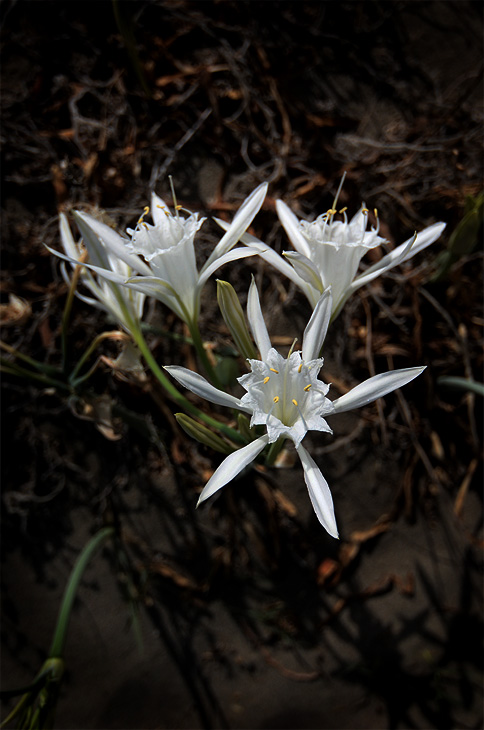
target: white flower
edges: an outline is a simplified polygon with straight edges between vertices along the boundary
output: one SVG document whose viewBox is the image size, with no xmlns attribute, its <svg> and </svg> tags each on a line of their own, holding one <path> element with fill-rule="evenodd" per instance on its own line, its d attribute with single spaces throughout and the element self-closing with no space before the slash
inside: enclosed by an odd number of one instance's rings
<svg viewBox="0 0 484 730">
<path fill-rule="evenodd" d="M 83 301 L 106 312 L 128 333 L 132 333 L 133 327 L 138 327 L 142 316 L 145 298 L 143 293 L 127 289 L 101 277 L 96 280 L 88 269 L 83 266 L 81 273 L 81 281 L 91 292 L 95 298 L 85 296 L 77 291 L 76 295 Z M 132 270 L 129 264 L 115 256 L 106 248 L 98 237 L 89 231 L 84 236 L 84 243 L 89 256 L 89 260 L 98 266 L 121 277 L 125 280 L 132 275 Z M 66 217 L 62 212 L 59 217 L 59 223 L 62 245 L 74 268 L 78 263 L 83 263 L 83 252 L 80 244 L 75 242 Z M 63 270 L 64 279 L 70 284 L 64 265 Z"/>
<path fill-rule="evenodd" d="M 345 208 L 339 212 L 343 215 L 343 220 L 337 220 L 336 199 L 332 208 L 312 222 L 298 219 L 285 203 L 279 200 L 275 203 L 279 219 L 296 251 L 283 253 L 293 267 L 298 279 L 292 277 L 304 292 L 313 307 L 322 293 L 328 286 L 332 286 L 333 298 L 333 318 L 337 315 L 348 298 L 356 290 L 397 265 L 409 259 L 435 241 L 441 234 L 445 227 L 445 223 L 435 223 L 406 241 L 363 272 L 357 276 L 358 267 L 363 256 L 370 250 L 386 242 L 379 234 L 379 224 L 367 231 L 368 211 L 363 205 L 355 216 L 348 222 Z M 280 267 L 281 259 L 272 255 L 269 259 L 271 263 L 287 274 L 287 267 Z"/>
<path fill-rule="evenodd" d="M 324 360 L 319 355 L 331 316 L 332 306 L 331 290 L 327 289 L 319 299 L 304 333 L 302 351 L 291 351 L 286 359 L 272 347 L 262 314 L 256 286 L 253 282 L 249 290 L 248 305 L 249 323 L 260 354 L 261 360 L 248 360 L 252 371 L 238 379 L 247 392 L 242 398 L 237 398 L 213 387 L 201 376 L 185 368 L 174 366 L 165 367 L 177 381 L 196 394 L 214 403 L 238 409 L 251 414 L 251 426 L 262 425 L 266 426 L 266 434 L 231 454 L 220 465 L 202 491 L 199 504 L 224 486 L 254 460 L 267 444 L 274 443 L 280 438 L 291 439 L 294 443 L 303 467 L 305 481 L 313 507 L 320 522 L 333 537 L 338 537 L 331 494 L 326 481 L 314 461 L 301 443 L 308 429 L 332 433 L 325 417 L 365 405 L 408 383 L 423 371 L 423 366 L 389 372 L 372 377 L 334 401 L 326 398 L 330 386 L 317 379 Z"/>
<path fill-rule="evenodd" d="M 242 243 L 256 249 L 263 258 L 296 284 L 305 294 L 313 308 L 328 285 L 332 287 L 333 303 L 332 320 L 336 317 L 351 294 L 380 275 L 411 258 L 439 238 L 446 224 L 442 222 L 433 224 L 406 241 L 357 276 L 359 263 L 367 251 L 387 242 L 379 235 L 379 224 L 367 231 L 368 211 L 363 204 L 357 214 L 348 222 L 345 209 L 339 210 L 344 220 L 337 220 L 337 200 L 344 181 L 343 177 L 331 209 L 312 222 L 298 219 L 282 200 L 276 201 L 276 209 L 280 220 L 295 250 L 282 252 L 285 258 L 281 258 L 274 250 L 250 234 L 244 234 L 241 238 Z M 214 219 L 226 231 L 228 224 L 222 220 Z"/>
<path fill-rule="evenodd" d="M 170 308 L 190 326 L 196 324 L 199 315 L 201 290 L 214 271 L 227 262 L 253 255 L 258 252 L 248 247 L 233 248 L 249 226 L 262 205 L 267 191 L 267 184 L 263 183 L 255 189 L 238 210 L 227 230 L 200 271 L 197 270 L 194 245 L 195 235 L 205 219 L 199 219 L 197 214 L 191 214 L 185 219 L 177 209 L 174 216 L 161 199 L 153 193 L 151 209 L 153 226 L 142 220 L 149 209 L 146 209 L 135 230 L 129 230 L 130 237 L 122 236 L 105 224 L 86 213 L 78 212 L 73 213 L 83 237 L 96 236 L 106 250 L 114 257 L 125 263 L 133 270 L 134 274 L 128 275 L 107 269 L 103 262 L 91 261 L 85 266 L 104 278 L 160 300 Z M 62 258 L 66 258 L 57 252 L 51 251 Z"/>
</svg>

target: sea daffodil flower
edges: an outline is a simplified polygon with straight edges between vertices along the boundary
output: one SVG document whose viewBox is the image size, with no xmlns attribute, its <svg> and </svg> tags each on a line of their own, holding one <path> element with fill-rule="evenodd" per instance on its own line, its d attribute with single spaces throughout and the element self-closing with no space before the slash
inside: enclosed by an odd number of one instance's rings
<svg viewBox="0 0 484 730">
<path fill-rule="evenodd" d="M 76 291 L 77 297 L 87 303 L 108 313 L 121 328 L 132 335 L 134 328 L 138 328 L 142 316 L 145 299 L 145 294 L 127 289 L 103 277 L 94 278 L 92 274 L 84 265 L 82 248 L 80 244 L 75 242 L 69 224 L 65 215 L 61 213 L 59 217 L 59 225 L 62 244 L 65 252 L 74 267 L 82 263 L 80 280 L 95 297 L 90 297 Z M 91 262 L 125 280 L 132 275 L 132 269 L 128 263 L 122 260 L 107 249 L 96 235 L 86 229 L 84 237 L 84 244 Z M 64 265 L 62 272 L 66 282 L 71 283 Z"/>
<path fill-rule="evenodd" d="M 90 215 L 82 212 L 74 212 L 74 216 L 83 237 L 96 236 L 107 251 L 127 264 L 134 271 L 130 277 L 108 269 L 97 262 L 89 262 L 84 265 L 105 279 L 158 299 L 168 306 L 192 329 L 198 321 L 201 291 L 208 279 L 219 267 L 228 262 L 253 255 L 258 252 L 248 247 L 234 248 L 261 207 L 267 191 L 267 184 L 263 183 L 256 188 L 243 203 L 235 215 L 227 230 L 201 269 L 197 269 L 194 244 L 195 235 L 205 219 L 199 219 L 197 214 L 190 213 L 186 218 L 181 215 L 177 205 L 174 215 L 161 199 L 153 192 L 151 204 L 152 226 L 143 219 L 150 209 L 146 208 L 134 230 L 128 230 L 129 237 L 119 234 L 109 226 Z M 51 251 L 64 259 L 57 251 Z"/>
<path fill-rule="evenodd" d="M 276 200 L 277 214 L 295 250 L 283 252 L 284 259 L 266 244 L 248 233 L 241 237 L 242 243 L 256 249 L 265 260 L 294 282 L 304 292 L 313 309 L 326 287 L 331 286 L 333 301 L 332 321 L 336 317 L 351 294 L 377 277 L 411 258 L 439 238 L 447 224 L 440 222 L 432 224 L 397 247 L 361 273 L 357 274 L 361 259 L 369 250 L 387 242 L 379 233 L 379 221 L 376 215 L 377 225 L 368 229 L 368 211 L 364 204 L 352 219 L 348 220 L 345 207 L 338 211 L 336 207 L 339 194 L 344 181 L 343 177 L 331 209 L 311 222 L 299 219 L 282 200 Z M 226 231 L 229 226 L 225 221 L 214 219 Z M 338 214 L 343 215 L 343 220 L 335 219 Z"/>
<path fill-rule="evenodd" d="M 251 330 L 260 353 L 260 360 L 248 360 L 251 372 L 239 378 L 239 382 L 247 392 L 241 399 L 213 387 L 201 376 L 183 367 L 171 366 L 164 367 L 179 383 L 198 395 L 213 403 L 237 409 L 251 414 L 251 426 L 265 425 L 266 433 L 228 456 L 217 469 L 202 491 L 198 504 L 223 487 L 252 462 L 267 445 L 282 439 L 293 440 L 302 465 L 305 481 L 314 510 L 320 522 L 330 535 L 338 537 L 332 497 L 329 487 L 317 465 L 303 446 L 302 441 L 308 430 L 333 433 L 324 418 L 363 406 L 408 383 L 423 371 L 424 367 L 416 367 L 383 373 L 370 378 L 332 402 L 326 397 L 330 386 L 317 378 L 324 361 L 319 355 L 326 333 L 332 310 L 332 298 L 330 289 L 326 290 L 318 301 L 304 333 L 301 351 L 293 351 L 285 358 L 272 347 L 262 314 L 256 285 L 252 283 L 249 291 L 247 312 Z"/>
<path fill-rule="evenodd" d="M 332 208 L 312 222 L 298 219 L 282 200 L 276 201 L 277 214 L 295 250 L 283 254 L 293 267 L 298 279 L 292 277 L 304 292 L 313 307 L 325 289 L 331 285 L 333 296 L 333 320 L 351 294 L 380 275 L 411 258 L 439 238 L 446 224 L 441 222 L 429 226 L 400 245 L 361 273 L 357 274 L 361 259 L 369 250 L 387 242 L 379 235 L 379 219 L 375 211 L 377 225 L 368 229 L 368 211 L 363 204 L 354 217 L 348 220 L 345 209 L 336 211 L 337 195 Z M 280 267 L 281 259 L 272 255 L 269 262 L 287 274 L 287 267 Z M 338 213 L 343 216 L 343 220 L 336 220 Z"/>
</svg>

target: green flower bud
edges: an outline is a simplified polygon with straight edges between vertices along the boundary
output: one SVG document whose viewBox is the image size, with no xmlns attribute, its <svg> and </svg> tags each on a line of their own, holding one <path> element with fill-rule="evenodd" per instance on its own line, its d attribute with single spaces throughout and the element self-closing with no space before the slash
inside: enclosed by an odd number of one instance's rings
<svg viewBox="0 0 484 730">
<path fill-rule="evenodd" d="M 248 329 L 243 311 L 235 290 L 230 283 L 221 280 L 217 280 L 217 299 L 224 320 L 230 332 L 236 346 L 240 354 L 246 359 L 253 359 L 257 358 L 257 352 L 254 346 Z"/>
<path fill-rule="evenodd" d="M 189 416 L 182 413 L 176 413 L 175 417 L 178 423 L 187 434 L 201 443 L 220 453 L 229 454 L 233 452 L 234 448 L 232 447 L 219 436 L 206 427 Z"/>
</svg>

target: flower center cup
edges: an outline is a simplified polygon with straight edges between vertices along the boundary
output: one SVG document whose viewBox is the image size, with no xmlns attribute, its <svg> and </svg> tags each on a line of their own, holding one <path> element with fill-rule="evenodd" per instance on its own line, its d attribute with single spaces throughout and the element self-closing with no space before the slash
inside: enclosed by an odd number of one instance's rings
<svg viewBox="0 0 484 730">
<path fill-rule="evenodd" d="M 284 359 L 276 350 L 270 349 L 266 362 L 255 360 L 249 360 L 252 372 L 238 379 L 247 392 L 241 400 L 253 410 L 251 425 L 266 425 L 270 443 L 282 436 L 290 438 L 298 445 L 308 430 L 332 431 L 322 417 L 332 412 L 332 402 L 325 397 L 330 386 L 316 378 L 324 362 L 321 358 L 305 363 L 302 359 L 300 352 L 294 352 Z"/>
</svg>

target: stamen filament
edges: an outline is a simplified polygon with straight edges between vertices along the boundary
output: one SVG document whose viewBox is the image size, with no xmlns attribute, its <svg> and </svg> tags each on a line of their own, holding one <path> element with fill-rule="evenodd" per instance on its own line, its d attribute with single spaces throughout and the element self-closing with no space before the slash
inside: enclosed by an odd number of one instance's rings
<svg viewBox="0 0 484 730">
<path fill-rule="evenodd" d="M 173 203 L 176 216 L 177 220 L 179 217 L 179 212 L 178 214 L 179 208 L 177 202 L 172 176 L 170 175 L 169 174 L 169 178 L 172 195 Z"/>
<path fill-rule="evenodd" d="M 337 202 L 342 188 L 346 177 L 346 170 L 343 175 L 334 200 L 333 204 L 333 208 L 336 209 L 337 205 Z"/>
</svg>

